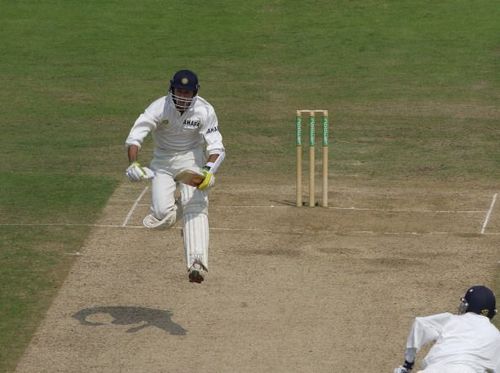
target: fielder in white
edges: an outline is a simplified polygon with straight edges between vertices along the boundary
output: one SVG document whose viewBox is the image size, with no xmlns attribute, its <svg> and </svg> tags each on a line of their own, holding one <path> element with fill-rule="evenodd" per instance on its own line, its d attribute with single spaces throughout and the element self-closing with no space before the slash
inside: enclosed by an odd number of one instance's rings
<svg viewBox="0 0 500 373">
<path fill-rule="evenodd" d="M 217 117 L 213 107 L 204 99 L 198 95 L 199 85 L 197 75 L 188 69 L 176 72 L 171 80 L 168 94 L 154 101 L 136 120 L 126 140 L 129 163 L 126 174 L 131 181 L 139 181 L 152 178 L 152 202 L 150 214 L 143 219 L 144 227 L 155 229 L 165 229 L 174 225 L 178 217 L 183 216 L 183 234 L 188 276 L 191 282 L 201 283 L 208 268 L 209 227 L 208 218 L 208 190 L 215 185 L 215 174 L 226 156 L 220 132 Z M 150 132 L 154 142 L 154 154 L 149 168 L 141 166 L 137 159 L 142 143 Z M 193 176 L 188 180 L 179 177 L 187 172 L 192 171 Z M 178 185 L 180 190 L 180 201 L 176 203 L 175 192 Z"/>
<path fill-rule="evenodd" d="M 474 286 L 469 288 L 460 303 L 458 314 L 444 313 L 423 317 L 417 317 L 412 326 L 406 343 L 405 360 L 403 365 L 395 369 L 393 373 L 407 373 L 412 370 L 418 350 L 423 346 L 431 342 L 435 342 L 423 361 L 424 369 L 417 372 L 428 373 L 480 373 L 491 372 L 500 373 L 500 331 L 490 322 L 496 313 L 496 300 L 492 291 L 484 286 Z"/>
</svg>

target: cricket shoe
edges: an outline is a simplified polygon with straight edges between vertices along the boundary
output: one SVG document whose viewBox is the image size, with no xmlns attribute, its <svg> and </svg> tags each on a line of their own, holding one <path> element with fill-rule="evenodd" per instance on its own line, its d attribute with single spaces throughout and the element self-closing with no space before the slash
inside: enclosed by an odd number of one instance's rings
<svg viewBox="0 0 500 373">
<path fill-rule="evenodd" d="M 203 266 L 199 263 L 195 262 L 191 267 L 188 272 L 188 277 L 190 282 L 200 283 L 204 281 L 204 270 Z"/>
</svg>

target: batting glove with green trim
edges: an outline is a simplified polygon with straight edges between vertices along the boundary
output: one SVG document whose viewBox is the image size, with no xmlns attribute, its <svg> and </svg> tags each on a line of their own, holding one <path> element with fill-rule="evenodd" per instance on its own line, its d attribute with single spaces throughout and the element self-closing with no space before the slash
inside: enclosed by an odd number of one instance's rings
<svg viewBox="0 0 500 373">
<path fill-rule="evenodd" d="M 204 169 L 202 170 L 204 178 L 202 182 L 199 184 L 197 188 L 200 190 L 206 190 L 214 186 L 215 184 L 215 175 Z"/>
<path fill-rule="evenodd" d="M 130 164 L 130 166 L 126 169 L 126 173 L 125 173 L 129 180 L 135 182 L 144 180 L 149 179 L 154 177 L 154 172 L 148 168 L 146 167 L 142 167 L 139 162 L 135 161 Z"/>
</svg>

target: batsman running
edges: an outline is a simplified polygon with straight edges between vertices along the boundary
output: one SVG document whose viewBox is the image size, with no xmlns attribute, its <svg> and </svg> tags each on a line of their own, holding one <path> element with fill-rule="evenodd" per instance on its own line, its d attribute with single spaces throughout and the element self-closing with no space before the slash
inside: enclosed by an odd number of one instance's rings
<svg viewBox="0 0 500 373">
<path fill-rule="evenodd" d="M 496 313 L 496 300 L 492 291 L 487 287 L 480 285 L 469 288 L 461 299 L 457 315 L 449 313 L 444 313 L 416 318 L 412 326 L 407 339 L 404 364 L 394 370 L 394 373 L 407 373 L 411 371 L 414 365 L 417 352 L 427 343 L 435 342 L 423 361 L 424 368 L 416 373 L 482 373 L 489 372 L 500 373 L 500 331 L 490 322 Z"/>
<path fill-rule="evenodd" d="M 213 106 L 198 95 L 199 86 L 197 74 L 189 70 L 180 70 L 172 77 L 167 95 L 156 100 L 137 118 L 126 140 L 129 164 L 125 174 L 133 182 L 152 179 L 152 201 L 149 215 L 144 218 L 143 224 L 146 228 L 157 229 L 164 229 L 172 227 L 181 215 L 183 222 L 183 238 L 189 282 L 202 283 L 208 268 L 209 229 L 208 214 L 208 191 L 215 185 L 215 175 L 225 157 L 225 150 L 219 130 L 218 120 Z M 144 140 L 150 132 L 154 143 L 153 158 L 149 167 L 144 167 L 139 163 L 138 156 Z M 175 195 L 178 186 L 180 191 L 180 201 L 176 202 Z"/>
</svg>

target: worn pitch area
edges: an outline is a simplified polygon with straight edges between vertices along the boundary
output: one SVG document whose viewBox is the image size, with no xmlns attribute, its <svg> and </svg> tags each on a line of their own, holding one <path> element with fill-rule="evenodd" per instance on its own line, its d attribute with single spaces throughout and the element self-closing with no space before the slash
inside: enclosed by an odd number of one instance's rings
<svg viewBox="0 0 500 373">
<path fill-rule="evenodd" d="M 293 186 L 237 184 L 237 180 L 223 179 L 211 194 L 210 219 L 211 226 L 210 273 L 203 285 L 189 283 L 184 263 L 180 224 L 167 231 L 152 231 L 142 228 L 141 219 L 148 212 L 149 194 L 145 184 L 123 184 L 114 194 L 83 248 L 70 273 L 18 366 L 17 372 L 372 372 L 389 371 L 401 363 L 406 336 L 414 315 L 455 310 L 461 293 L 472 284 L 491 284 L 497 265 L 500 240 L 500 213 L 498 205 L 492 209 L 485 224 L 495 190 L 451 190 L 450 186 L 379 187 L 356 185 L 331 185 L 330 208 L 295 208 Z"/>
</svg>

